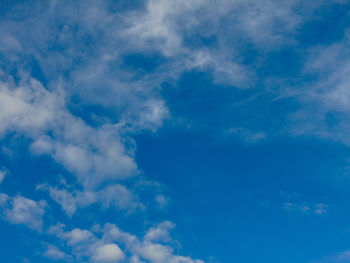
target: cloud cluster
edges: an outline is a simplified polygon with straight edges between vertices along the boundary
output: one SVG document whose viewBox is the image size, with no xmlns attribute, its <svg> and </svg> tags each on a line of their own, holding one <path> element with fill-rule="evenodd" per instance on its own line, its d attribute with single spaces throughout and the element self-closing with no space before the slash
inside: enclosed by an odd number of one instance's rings
<svg viewBox="0 0 350 263">
<path fill-rule="evenodd" d="M 61 189 L 46 185 L 38 185 L 37 188 L 38 189 L 47 191 L 52 199 L 59 204 L 68 216 L 72 217 L 76 212 L 78 208 L 83 208 L 87 207 L 92 204 L 96 203 L 100 203 L 102 207 L 106 209 L 111 207 L 129 212 L 129 213 L 138 210 L 142 210 L 146 207 L 137 199 L 139 198 L 126 187 L 120 184 L 114 184 L 99 190 L 85 190 L 85 191 Z"/>
<path fill-rule="evenodd" d="M 0 108 L 1 133 L 3 136 L 12 132 L 23 134 L 32 140 L 31 149 L 34 154 L 48 154 L 55 160 L 60 163 L 69 171 L 76 175 L 80 183 L 88 187 L 92 187 L 101 183 L 105 180 L 128 177 L 137 174 L 137 168 L 132 156 L 127 151 L 119 136 L 117 128 L 112 125 L 108 124 L 98 127 L 92 127 L 79 118 L 73 115 L 67 110 L 62 89 L 51 91 L 44 88 L 41 83 L 30 77 L 28 79 L 24 79 L 17 86 L 10 80 L 0 83 Z"/>
<path fill-rule="evenodd" d="M 70 249 L 73 256 L 78 260 L 89 259 L 93 262 L 128 262 L 132 263 L 141 262 L 160 263 L 164 262 L 175 263 L 203 263 L 203 261 L 194 259 L 187 257 L 176 255 L 171 245 L 172 240 L 169 234 L 169 230 L 175 226 L 169 222 L 163 222 L 149 230 L 144 236 L 142 240 L 131 234 L 121 231 L 117 226 L 108 223 L 102 228 L 97 228 L 95 232 L 76 228 L 70 231 L 64 231 L 64 225 L 57 225 L 50 228 L 48 233 L 57 237 L 58 239 L 63 240 Z"/>
<path fill-rule="evenodd" d="M 41 184 L 36 189 L 45 190 L 54 201 L 58 203 L 70 218 L 79 210 L 99 202 L 102 207 L 130 211 L 145 210 L 145 204 L 122 180 L 132 178 L 140 173 L 135 160 L 135 135 L 146 130 L 154 133 L 172 114 L 162 93 L 163 83 L 176 83 L 185 72 L 197 71 L 209 73 L 214 83 L 230 87 L 253 88 L 254 98 L 261 93 L 260 86 L 267 89 L 262 93 L 269 93 L 268 79 L 261 79 L 265 59 L 273 52 L 298 45 L 297 32 L 312 16 L 319 7 L 342 3 L 342 1 L 319 1 L 312 3 L 298 0 L 266 1 L 220 0 L 215 2 L 202 0 L 176 1 L 149 0 L 133 8 L 120 11 L 117 4 L 109 1 L 59 1 L 49 0 L 32 4 L 20 3 L 15 6 L 16 14 L 6 13 L 0 21 L 0 138 L 5 139 L 10 135 L 17 134 L 29 140 L 31 153 L 36 156 L 48 155 L 76 179 L 76 187 Z M 298 100 L 302 109 L 285 119 L 292 122 L 287 131 L 294 134 L 315 134 L 324 138 L 337 139 L 349 145 L 350 140 L 347 134 L 349 124 L 349 38 L 347 34 L 344 40 L 331 46 L 320 46 L 306 51 L 307 61 L 301 76 L 312 76 L 314 81 L 305 84 L 302 93 L 296 88 L 279 87 L 270 97 L 288 96 Z M 170 244 L 172 240 L 168 231 L 174 226 L 169 221 L 152 228 L 141 238 L 122 231 L 116 225 L 106 224 L 99 233 L 74 227 L 69 231 L 59 224 L 48 232 L 64 242 L 72 251 L 65 252 L 53 245 L 48 245 L 43 255 L 49 258 L 69 261 L 88 258 L 94 262 L 113 262 L 198 263 L 203 261 L 176 255 Z M 37 202 L 20 196 L 12 197 L 1 193 L 0 204 L 4 219 L 16 224 L 24 224 L 32 229 L 40 231 L 44 228 L 45 201 Z M 230 123 L 225 123 L 224 133 L 244 138 L 248 142 L 258 142 L 270 136 L 262 129 L 250 131 L 245 122 L 240 126 Z M 328 208 L 326 204 L 305 205 L 289 202 L 283 205 L 284 210 L 324 215 Z M 161 208 L 166 206 L 168 198 L 156 192 L 156 201 Z M 132 61 L 135 57 L 145 62 L 146 66 Z M 6 174 L 0 171 L 0 184 Z M 272 76 L 279 83 L 285 83 L 276 76 Z M 235 100 L 226 107 L 232 110 Z M 253 99 L 241 104 L 255 103 Z"/>
<path fill-rule="evenodd" d="M 301 214 L 310 213 L 317 215 L 323 215 L 328 213 L 329 206 L 327 204 L 321 203 L 316 204 L 312 206 L 311 206 L 307 204 L 300 204 L 293 202 L 287 202 L 283 204 L 282 209 L 285 211 L 290 212 L 303 213 Z"/>
</svg>

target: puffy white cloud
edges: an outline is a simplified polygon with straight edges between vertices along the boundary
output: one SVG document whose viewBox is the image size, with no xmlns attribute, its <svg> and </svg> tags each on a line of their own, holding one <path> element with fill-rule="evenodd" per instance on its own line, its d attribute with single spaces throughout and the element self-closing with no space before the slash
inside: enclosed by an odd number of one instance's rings
<svg viewBox="0 0 350 263">
<path fill-rule="evenodd" d="M 55 246 L 51 245 L 48 245 L 46 250 L 44 251 L 43 256 L 49 258 L 49 259 L 58 260 L 63 260 L 68 261 L 68 262 L 72 260 L 72 256 L 65 253 L 59 249 Z"/>
<path fill-rule="evenodd" d="M 170 238 L 169 232 L 171 229 L 175 227 L 175 226 L 172 222 L 166 221 L 164 222 L 159 224 L 159 225 L 148 230 L 144 237 L 144 240 L 148 241 L 159 242 L 167 242 L 171 241 L 171 236 Z"/>
<path fill-rule="evenodd" d="M 88 259 L 93 262 L 99 262 L 103 263 L 112 262 L 123 262 L 130 255 L 127 262 L 134 263 L 140 263 L 144 262 L 155 263 L 167 262 L 172 263 L 203 263 L 203 261 L 174 254 L 174 248 L 171 247 L 170 243 L 172 240 L 168 231 L 175 226 L 170 222 L 166 221 L 150 229 L 141 240 L 134 235 L 123 231 L 113 224 L 105 224 L 105 226 L 94 233 L 90 231 L 77 228 L 70 231 L 64 231 L 65 225 L 57 225 L 50 228 L 48 233 L 55 236 L 61 240 L 65 241 L 72 249 L 73 256 L 79 260 Z"/>
<path fill-rule="evenodd" d="M 131 259 L 137 262 L 145 260 L 146 262 L 155 263 L 167 262 L 172 263 L 203 263 L 203 261 L 194 259 L 187 257 L 176 255 L 173 248 L 168 244 L 172 240 L 169 234 L 169 230 L 175 226 L 170 222 L 166 221 L 151 229 L 145 234 L 142 241 L 135 236 L 131 234 L 122 231 L 114 225 L 110 224 L 106 224 L 104 228 L 104 234 L 102 238 L 105 242 L 115 241 L 125 245 L 126 249 L 134 256 Z"/>
<path fill-rule="evenodd" d="M 0 130 L 0 134 L 3 134 L 9 130 L 30 133 L 33 137 L 41 130 L 45 128 L 53 118 L 55 110 L 57 110 L 57 106 L 60 102 L 60 98 L 51 93 L 43 88 L 40 82 L 39 82 L 31 78 L 27 82 L 23 82 L 20 87 L 16 88 L 11 82 L 0 82 L 0 120 L 2 124 Z"/>
<path fill-rule="evenodd" d="M 119 184 L 114 184 L 116 185 L 110 185 L 103 189 L 98 192 L 99 198 L 103 204 L 103 206 L 108 207 L 113 206 L 123 210 L 129 210 L 131 211 L 137 209 L 144 209 L 144 205 L 138 201 L 138 198 L 129 190 L 124 186 Z"/>
<path fill-rule="evenodd" d="M 81 119 L 74 116 L 65 108 L 64 97 L 60 90 L 56 92 L 46 90 L 39 82 L 31 78 L 26 81 L 23 81 L 19 87 L 13 86 L 8 82 L 0 84 L 0 103 L 3 108 L 0 114 L 0 120 L 2 124 L 0 134 L 11 132 L 20 132 L 32 139 L 33 141 L 31 148 L 34 154 L 49 154 L 58 162 L 62 164 L 66 169 L 77 175 L 79 181 L 88 187 L 92 187 L 106 180 L 110 180 L 118 178 L 123 178 L 137 174 L 137 168 L 132 156 L 128 154 L 120 138 L 116 127 L 107 124 L 99 128 L 95 128 L 88 125 Z M 45 135 L 50 132 L 52 136 Z"/>
<path fill-rule="evenodd" d="M 2 211 L 4 219 L 8 221 L 13 224 L 23 224 L 27 226 L 31 229 L 38 231 L 42 231 L 43 225 L 43 217 L 45 213 L 45 208 L 47 205 L 45 201 L 41 201 L 37 202 L 33 200 L 20 196 L 11 197 L 5 194 L 0 194 L 0 207 Z"/>
<path fill-rule="evenodd" d="M 222 0 L 215 4 L 211 1 L 195 0 L 168 1 L 148 0 L 144 7 L 132 12 L 117 14 L 110 10 L 104 2 L 89 1 L 83 2 L 55 1 L 26 6 L 32 15 L 15 23 L 6 17 L 0 23 L 0 32 L 3 37 L 0 41 L 0 52 L 7 58 L 5 68 L 18 67 L 17 63 L 33 57 L 47 80 L 44 85 L 32 77 L 21 74 L 19 84 L 2 72 L 0 87 L 0 134 L 19 133 L 30 139 L 32 153 L 49 155 L 73 174 L 83 186 L 83 190 L 61 189 L 49 186 L 45 187 L 53 199 L 60 204 L 70 217 L 79 209 L 99 201 L 104 208 L 113 207 L 125 210 L 143 209 L 143 205 L 134 193 L 115 181 L 139 174 L 134 158 L 135 147 L 131 138 L 133 133 L 146 129 L 154 131 L 171 115 L 160 91 L 162 82 L 176 80 L 186 71 L 195 69 L 212 72 L 215 82 L 242 87 L 250 86 L 256 79 L 254 69 L 243 64 L 240 52 L 243 43 L 248 43 L 262 49 L 272 50 L 283 43 L 292 43 L 296 29 L 302 24 L 304 19 L 295 8 L 303 6 L 303 1 L 232 1 Z M 174 254 L 174 249 L 168 243 L 171 239 L 169 231 L 174 225 L 166 222 L 148 230 L 142 240 L 111 226 L 101 240 L 89 231 L 76 228 L 68 232 L 58 227 L 55 234 L 73 248 L 75 254 L 108 262 L 109 258 L 102 255 L 110 251 L 115 258 L 123 253 L 115 242 L 123 244 L 132 256 L 130 260 L 136 262 L 146 261 L 155 263 L 202 262 Z M 23 200 L 0 195 L 0 203 L 4 206 L 6 218 L 16 223 L 27 224 L 34 229 L 42 228 L 43 206 L 29 199 Z M 163 56 L 167 61 L 154 72 L 147 74 L 122 69 L 124 55 L 140 52 Z M 347 107 L 346 90 L 346 80 L 347 66 L 344 61 L 344 68 L 332 73 L 323 83 L 337 84 L 337 89 L 331 92 L 317 93 L 317 97 L 326 99 L 343 110 Z M 78 106 L 98 106 L 111 112 L 113 116 L 96 115 L 92 124 L 75 113 L 73 98 L 78 98 Z M 264 132 L 251 132 L 243 128 L 232 128 L 229 132 L 253 142 L 266 138 Z M 312 211 L 322 215 L 328 208 L 324 205 L 311 206 L 286 203 L 285 210 Z M 194 45 L 188 40 L 195 36 L 214 40 L 207 48 L 202 44 Z M 163 207 L 166 200 L 161 194 L 155 200 Z M 49 255 L 61 254 L 51 247 Z M 100 187 L 113 181 L 112 185 Z M 62 26 L 57 27 L 57 21 L 61 22 Z M 328 53 L 328 57 L 337 56 Z M 86 46 L 86 38 L 90 44 Z"/>
<path fill-rule="evenodd" d="M 94 242 L 96 238 L 95 237 L 90 231 L 81 229 L 79 228 L 75 228 L 70 231 L 64 231 L 65 226 L 61 224 L 56 224 L 58 225 L 53 226 L 48 229 L 48 233 L 57 236 L 57 237 L 66 241 L 68 245 L 74 247 L 83 244 Z"/>
<path fill-rule="evenodd" d="M 115 263 L 120 262 L 124 260 L 125 256 L 123 252 L 119 247 L 118 245 L 114 244 L 105 244 L 98 247 L 92 257 L 93 262 L 104 263 Z"/>
</svg>

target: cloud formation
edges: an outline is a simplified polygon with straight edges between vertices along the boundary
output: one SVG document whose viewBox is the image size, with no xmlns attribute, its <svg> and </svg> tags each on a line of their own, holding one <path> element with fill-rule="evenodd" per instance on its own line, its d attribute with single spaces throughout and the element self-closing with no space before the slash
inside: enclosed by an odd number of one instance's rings
<svg viewBox="0 0 350 263">
<path fill-rule="evenodd" d="M 305 49 L 299 47 L 299 30 L 309 21 L 316 18 L 318 9 L 344 4 L 344 1 L 321 1 L 310 3 L 298 0 L 286 1 L 229 0 L 209 1 L 200 0 L 176 1 L 147 0 L 130 8 L 108 1 L 38 1 L 34 4 L 20 3 L 3 15 L 0 24 L 0 139 L 4 141 L 10 136 L 25 138 L 34 157 L 48 156 L 65 171 L 64 175 L 74 182 L 70 185 L 56 185 L 46 178 L 33 184 L 57 203 L 68 216 L 70 224 L 51 227 L 48 232 L 64 243 L 63 248 L 58 245 L 46 245 L 43 256 L 52 259 L 70 261 L 86 259 L 95 262 L 201 263 L 202 261 L 179 255 L 173 247 L 169 231 L 174 227 L 173 223 L 166 221 L 149 229 L 142 237 L 120 230 L 116 225 L 103 222 L 100 232 L 78 226 L 71 219 L 82 209 L 87 209 L 98 203 L 101 214 L 108 210 L 125 211 L 129 213 L 146 211 L 149 202 L 142 200 L 133 180 L 142 173 L 136 162 L 136 137 L 145 132 L 155 133 L 164 123 L 176 126 L 183 120 L 189 127 L 206 126 L 219 134 L 234 136 L 248 143 L 259 143 L 275 134 L 312 135 L 349 144 L 349 70 L 349 34 L 336 44 L 315 46 Z M 44 220 L 46 202 L 32 200 L 18 195 L 13 197 L 0 193 L 0 205 L 4 219 L 14 224 L 21 224 L 39 232 L 51 226 Z M 179 96 L 179 101 L 172 101 L 167 95 L 169 85 L 173 93 L 179 90 L 179 83 L 185 74 L 206 73 L 209 88 L 199 87 L 194 93 L 195 101 L 208 92 L 209 102 L 197 111 L 202 117 L 197 119 L 191 114 L 198 105 L 187 106 L 186 95 Z M 310 78 L 300 91 L 287 76 L 282 77 L 265 66 L 276 53 L 279 60 L 285 60 L 279 52 L 293 48 L 292 56 L 305 55 L 297 79 Z M 287 202 L 282 206 L 285 211 L 323 215 L 329 211 L 328 205 L 321 203 L 311 205 Z M 297 106 L 285 112 L 278 107 L 268 110 L 271 104 L 286 97 L 296 102 Z M 168 206 L 168 197 L 150 189 L 152 197 L 160 209 Z M 177 104 L 182 102 L 190 109 L 181 114 L 176 111 Z M 275 127 L 271 119 L 275 113 L 282 122 Z M 212 100 L 210 96 L 219 90 L 221 96 Z M 0 184 L 7 173 L 0 170 Z M 194 88 L 190 85 L 183 93 L 188 94 Z M 206 109 L 211 114 L 202 114 Z"/>
<path fill-rule="evenodd" d="M 0 206 L 2 213 L 3 218 L 13 224 L 21 224 L 25 225 L 31 229 L 41 232 L 43 228 L 43 217 L 45 213 L 45 208 L 48 206 L 44 200 L 37 202 L 33 200 L 20 196 L 11 197 L 5 194 L 1 193 L 0 196 Z"/>
</svg>

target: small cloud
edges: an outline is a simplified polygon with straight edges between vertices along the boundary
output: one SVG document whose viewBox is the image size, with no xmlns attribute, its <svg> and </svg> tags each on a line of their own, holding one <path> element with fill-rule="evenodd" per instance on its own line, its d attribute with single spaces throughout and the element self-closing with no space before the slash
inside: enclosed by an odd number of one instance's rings
<svg viewBox="0 0 350 263">
<path fill-rule="evenodd" d="M 150 229 L 149 230 L 144 237 L 144 240 L 149 241 L 155 241 L 168 242 L 172 240 L 170 236 L 169 231 L 175 227 L 175 226 L 172 222 L 166 221 L 165 221 Z"/>
<path fill-rule="evenodd" d="M 107 209 L 112 207 L 121 210 L 126 211 L 129 213 L 145 209 L 144 204 L 140 202 L 138 196 L 125 186 L 120 184 L 116 184 L 110 185 L 100 190 L 95 191 L 91 190 L 86 190 L 82 191 L 74 190 L 60 189 L 46 185 L 47 184 L 41 184 L 36 187 L 38 191 L 39 190 L 47 191 L 52 199 L 60 205 L 66 214 L 70 217 L 74 215 L 79 208 L 84 208 L 89 206 L 95 203 L 101 204 L 102 208 Z"/>
<path fill-rule="evenodd" d="M 328 213 L 328 207 L 330 207 L 326 204 L 321 203 L 311 206 L 307 204 L 300 204 L 292 202 L 287 202 L 282 205 L 282 209 L 285 211 L 290 212 L 303 213 L 301 214 L 311 213 L 315 215 L 323 215 L 327 213 Z"/>
<path fill-rule="evenodd" d="M 296 203 L 288 202 L 283 204 L 282 209 L 289 212 L 296 212 L 305 213 L 309 211 L 310 209 L 311 208 L 307 205 L 301 205 Z"/>
<path fill-rule="evenodd" d="M 247 143 L 256 143 L 265 139 L 266 139 L 266 134 L 265 132 L 257 131 L 257 132 L 241 127 L 232 127 L 223 132 L 226 135 L 231 135 L 236 136 L 242 139 Z"/>
<path fill-rule="evenodd" d="M 114 244 L 106 244 L 97 248 L 92 258 L 93 262 L 102 263 L 116 263 L 120 262 L 124 260 L 125 256 L 123 252 L 119 247 L 118 245 Z"/>
<path fill-rule="evenodd" d="M 321 203 L 317 204 L 314 207 L 313 213 L 317 215 L 323 215 L 327 213 L 328 211 L 328 205 Z"/>
<path fill-rule="evenodd" d="M 48 246 L 44 253 L 43 252 L 43 256 L 49 258 L 49 259 L 58 260 L 62 260 L 71 261 L 73 257 L 65 253 L 55 246 L 51 245 L 48 245 Z"/>
<path fill-rule="evenodd" d="M 158 203 L 159 208 L 163 209 L 164 208 L 168 205 L 168 201 L 166 197 L 164 195 L 160 194 L 158 194 L 158 196 L 157 194 L 155 198 L 157 205 Z"/>
<path fill-rule="evenodd" d="M 4 179 L 6 175 L 6 171 L 0 170 L 0 185 Z"/>
<path fill-rule="evenodd" d="M 350 261 L 350 250 L 346 250 L 339 253 L 331 255 L 326 256 L 321 259 L 322 260 L 316 261 L 319 263 L 349 263 Z"/>
</svg>

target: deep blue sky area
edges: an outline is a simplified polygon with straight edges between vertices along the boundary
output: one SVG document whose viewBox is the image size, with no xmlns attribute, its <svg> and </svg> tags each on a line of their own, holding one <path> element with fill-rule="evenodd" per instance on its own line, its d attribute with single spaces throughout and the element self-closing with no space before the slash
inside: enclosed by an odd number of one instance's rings
<svg viewBox="0 0 350 263">
<path fill-rule="evenodd" d="M 305 262 L 309 259 L 317 258 L 319 251 L 333 251 L 347 246 L 350 236 L 342 231 L 347 227 L 350 214 L 346 210 L 349 199 L 347 191 L 350 181 L 338 167 L 344 167 L 344 157 L 348 150 L 341 145 L 328 144 L 318 140 L 292 139 L 281 139 L 265 142 L 258 145 L 243 145 L 239 141 L 215 138 L 181 131 L 177 133 L 162 131 L 158 137 L 151 136 L 143 137 L 138 140 L 138 155 L 140 167 L 148 174 L 169 187 L 169 192 L 174 195 L 174 207 L 168 211 L 176 220 L 183 230 L 181 234 L 186 243 L 200 253 L 214 248 L 219 251 L 223 262 L 244 258 L 244 262 L 256 262 L 262 258 L 268 262 Z M 320 218 L 310 215 L 281 213 L 281 205 L 288 200 L 313 203 L 322 200 L 322 202 L 335 202 L 339 205 L 332 213 Z M 256 248 L 256 253 L 249 253 L 252 247 Z M 153 163 L 157 163 L 157 169 L 154 168 Z M 291 193 L 291 197 L 287 196 L 286 192 Z M 343 182 L 339 185 L 338 180 Z"/>
<path fill-rule="evenodd" d="M 166 0 L 126 1 L 122 0 L 80 1 L 0 1 L 0 261 L 6 263 L 268 263 L 350 263 L 350 257 L 350 106 L 350 3 L 346 0 L 303 1 L 299 0 Z"/>
</svg>

